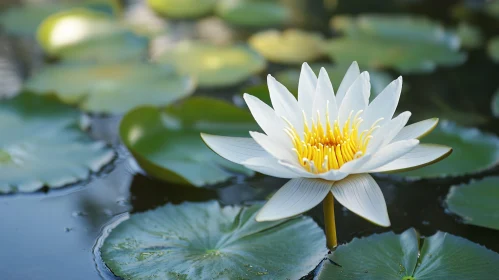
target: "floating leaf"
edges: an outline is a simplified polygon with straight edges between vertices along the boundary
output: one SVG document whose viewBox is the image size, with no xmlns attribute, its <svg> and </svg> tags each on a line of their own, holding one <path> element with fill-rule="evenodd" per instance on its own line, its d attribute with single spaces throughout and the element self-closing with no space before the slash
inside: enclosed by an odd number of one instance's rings
<svg viewBox="0 0 499 280">
<path fill-rule="evenodd" d="M 121 33 L 112 34 L 105 38 L 100 38 L 86 41 L 60 50 L 58 56 L 65 61 L 73 61 L 106 62 L 136 60 L 134 61 L 144 60 L 147 58 L 148 46 L 148 40 L 145 38 L 136 36 L 135 34 L 128 32 L 119 32 Z"/>
<path fill-rule="evenodd" d="M 179 105 L 172 105 L 162 110 L 154 107 L 141 107 L 126 113 L 120 125 L 120 135 L 123 142 L 133 154 L 142 168 L 152 176 L 168 181 L 199 186 L 218 183 L 226 180 L 233 176 L 228 170 L 244 173 L 250 175 L 254 173 L 241 166 L 225 160 L 210 150 L 203 142 L 200 136 L 200 132 L 219 135 L 234 136 L 247 136 L 249 130 L 257 129 L 253 118 L 249 112 L 222 101 L 208 98 L 197 97 L 188 99 Z"/>
<path fill-rule="evenodd" d="M 311 62 L 316 60 L 323 55 L 322 51 L 323 37 L 321 34 L 302 31 L 295 29 L 290 29 L 282 32 L 275 30 L 268 30 L 252 35 L 249 39 L 249 44 L 262 55 L 270 61 L 278 63 L 301 64 L 304 62 Z"/>
<path fill-rule="evenodd" d="M 492 108 L 492 112 L 495 117 L 499 118 L 499 90 L 497 90 L 492 99 L 491 108 Z"/>
<path fill-rule="evenodd" d="M 477 181 L 473 181 L 469 183 L 451 187 L 447 196 L 446 201 L 447 209 L 456 214 L 462 217 L 464 222 L 469 224 L 486 227 L 499 230 L 499 204 L 496 202 L 499 201 L 499 177 L 485 177 L 484 179 Z"/>
<path fill-rule="evenodd" d="M 499 254 L 463 238 L 439 231 L 431 237 L 420 239 L 414 229 L 410 229 L 399 235 L 392 232 L 377 234 L 361 239 L 355 239 L 348 244 L 339 246 L 328 258 L 337 264 L 335 265 L 325 261 L 317 280 L 344 279 L 424 280 L 444 280 L 493 279 L 499 274 Z M 419 251 L 421 241 L 423 245 Z"/>
<path fill-rule="evenodd" d="M 256 27 L 260 28 L 265 27 L 279 26 L 290 22 L 292 14 L 288 7 L 276 1 L 270 0 L 220 0 L 216 8 L 216 14 L 224 20 L 235 25 L 247 27 Z"/>
<path fill-rule="evenodd" d="M 170 67 L 151 64 L 134 62 L 130 63 L 86 64 L 62 64 L 45 67 L 36 75 L 29 79 L 25 86 L 29 90 L 39 94 L 55 94 L 64 102 L 71 104 L 77 104 L 82 109 L 86 111 L 104 113 L 123 113 L 139 105 L 149 105 L 162 106 L 189 95 L 193 92 L 193 84 L 192 79 L 184 75 L 179 75 Z"/>
<path fill-rule="evenodd" d="M 147 0 L 148 5 L 157 13 L 163 16 L 170 18 L 196 18 L 208 14 L 213 11 L 215 5 L 218 0 Z"/>
<path fill-rule="evenodd" d="M 343 37 L 331 39 L 325 46 L 325 50 L 330 57 L 339 64 L 346 64 L 356 60 L 362 66 L 368 68 L 394 68 L 402 72 L 426 72 L 433 71 L 437 65 L 453 66 L 460 64 L 465 61 L 466 55 L 458 51 L 459 43 L 458 37 L 444 30 L 441 25 L 424 18 L 405 16 L 379 16 L 369 15 L 356 18 L 341 16 L 333 18 L 332 23 L 333 28 L 344 33 Z"/>
<path fill-rule="evenodd" d="M 90 171 L 97 171 L 114 158 L 114 152 L 106 147 L 103 142 L 94 141 L 79 128 L 80 113 L 74 109 L 49 99 L 29 94 L 22 94 L 14 98 L 0 103 L 0 130 L 4 132 L 0 138 L 0 193 L 17 192 L 33 192 L 45 186 L 56 188 L 87 178 Z"/>
<path fill-rule="evenodd" d="M 201 203 L 184 203 L 176 206 L 169 204 L 147 212 L 134 214 L 111 231 L 100 250 L 102 259 L 115 275 L 129 279 L 298 279 L 308 274 L 323 258 L 325 251 L 325 238 L 323 232 L 311 218 L 301 216 L 273 222 L 255 222 L 255 215 L 262 206 L 256 205 L 250 207 L 228 206 L 222 207 L 215 201 Z"/>
<path fill-rule="evenodd" d="M 474 173 L 488 169 L 495 165 L 499 160 L 499 140 L 496 136 L 482 132 L 475 128 L 465 128 L 447 121 L 441 121 L 440 125 L 432 132 L 423 138 L 422 142 L 446 145 L 453 148 L 452 154 L 446 159 L 434 164 L 415 170 L 398 174 L 416 179 L 421 178 L 429 178 L 464 175 Z"/>
<path fill-rule="evenodd" d="M 249 48 L 241 45 L 231 46 L 218 46 L 200 42 L 185 41 L 178 44 L 174 49 L 165 51 L 158 59 L 160 63 L 172 65 L 181 72 L 187 74 L 191 75 L 197 79 L 199 86 L 204 87 L 219 87 L 232 85 L 240 83 L 246 80 L 252 75 L 262 71 L 266 65 L 265 61 L 260 55 Z"/>
<path fill-rule="evenodd" d="M 76 8 L 54 14 L 45 19 L 38 28 L 37 37 L 39 43 L 47 54 L 56 56 L 62 50 L 67 47 L 74 46 L 86 41 L 93 40 L 99 40 L 114 34 L 123 32 L 124 28 L 116 21 L 105 13 L 97 12 L 81 8 Z"/>
<path fill-rule="evenodd" d="M 479 28 L 466 22 L 461 22 L 458 26 L 456 30 L 456 35 L 460 38 L 461 44 L 463 47 L 473 49 L 471 48 L 476 48 L 480 47 L 483 43 L 483 36 Z"/>
<path fill-rule="evenodd" d="M 499 36 L 491 39 L 488 44 L 487 49 L 489 56 L 497 63 L 499 63 Z"/>
<path fill-rule="evenodd" d="M 35 35 L 38 27 L 43 20 L 49 16 L 55 13 L 68 9 L 79 7 L 87 8 L 92 10 L 104 12 L 108 14 L 117 13 L 120 9 L 119 4 L 113 0 L 106 1 L 106 0 L 82 1 L 78 3 L 51 3 L 29 4 L 24 4 L 23 6 L 13 7 L 0 14 L 0 24 L 8 33 L 16 35 L 31 36 Z"/>
</svg>

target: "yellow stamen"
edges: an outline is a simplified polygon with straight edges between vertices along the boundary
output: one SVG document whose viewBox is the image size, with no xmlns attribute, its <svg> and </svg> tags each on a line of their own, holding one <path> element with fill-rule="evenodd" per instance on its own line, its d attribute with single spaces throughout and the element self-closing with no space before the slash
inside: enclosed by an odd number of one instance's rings
<svg viewBox="0 0 499 280">
<path fill-rule="evenodd" d="M 294 147 L 293 151 L 297 154 L 298 160 L 304 168 L 310 172 L 317 173 L 323 173 L 333 169 L 338 169 L 344 164 L 355 159 L 363 156 L 371 139 L 373 138 L 372 134 L 380 126 L 376 125 L 383 119 L 376 120 L 368 130 L 360 131 L 360 124 L 364 121 L 361 117 L 362 111 L 355 112 L 351 111 L 347 119 L 341 127 L 338 119 L 331 123 L 329 119 L 329 113 L 325 113 L 326 119 L 325 126 L 321 121 L 320 116 L 320 112 L 317 112 L 317 118 L 311 120 L 311 127 L 309 127 L 305 113 L 303 111 L 304 132 L 302 137 L 288 120 L 284 119 L 288 126 L 285 131 L 292 141 Z"/>
</svg>

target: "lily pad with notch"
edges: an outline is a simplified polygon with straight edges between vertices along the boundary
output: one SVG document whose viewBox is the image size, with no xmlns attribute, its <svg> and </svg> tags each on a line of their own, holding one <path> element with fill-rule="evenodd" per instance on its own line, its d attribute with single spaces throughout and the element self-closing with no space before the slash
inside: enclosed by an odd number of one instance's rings
<svg viewBox="0 0 499 280">
<path fill-rule="evenodd" d="M 404 73 L 412 73 L 431 72 L 438 66 L 454 66 L 464 63 L 467 54 L 459 52 L 459 38 L 454 34 L 446 30 L 439 24 L 423 17 L 397 16 L 364 15 L 357 18 L 342 16 L 336 16 L 331 22 L 333 29 L 342 32 L 344 36 L 331 39 L 325 46 L 325 50 L 332 60 L 341 64 L 346 64 L 356 60 L 362 68 L 393 68 Z"/>
<path fill-rule="evenodd" d="M 499 254 L 463 238 L 442 232 L 438 232 L 432 236 L 421 239 L 414 229 L 410 229 L 399 235 L 392 232 L 380 234 L 375 234 L 365 238 L 355 239 L 348 244 L 339 246 L 329 257 L 331 262 L 325 261 L 319 273 L 318 280 L 347 279 L 423 280 L 442 280 L 493 279 L 498 275 L 499 271 L 497 264 L 499 260 Z"/>
<path fill-rule="evenodd" d="M 83 110 L 95 113 L 107 113 L 116 114 L 123 113 L 137 106 L 146 105 L 164 106 L 192 94 L 195 86 L 193 79 L 186 75 L 180 75 L 172 68 L 167 66 L 138 62 L 117 63 L 113 62 L 100 64 L 88 63 L 70 63 L 47 66 L 28 80 L 25 86 L 28 90 L 42 95 L 54 94 L 65 103 L 78 105 Z"/>
<path fill-rule="evenodd" d="M 499 177 L 486 177 L 477 181 L 472 181 L 468 184 L 464 184 L 451 187 L 447 196 L 446 201 L 447 209 L 461 217 L 464 223 L 495 229 L 499 231 L 499 206 L 497 202 L 499 199 Z"/>
<path fill-rule="evenodd" d="M 310 217 L 301 216 L 270 222 L 255 222 L 255 216 L 261 205 L 254 205 L 249 207 L 231 206 L 222 207 L 215 201 L 200 203 L 192 203 L 188 202 L 178 205 L 169 204 L 146 212 L 135 214 L 111 230 L 100 249 L 102 259 L 114 274 L 125 279 L 280 279 L 298 279 L 312 271 L 323 258 L 326 252 L 324 233 Z"/>
<path fill-rule="evenodd" d="M 483 171 L 491 168 L 499 162 L 499 139 L 494 135 L 480 131 L 476 128 L 467 128 L 459 126 L 457 124 L 447 121 L 441 121 L 437 128 L 422 139 L 423 142 L 446 145 L 453 148 L 452 154 L 446 159 L 434 164 L 415 170 L 396 174 L 412 179 L 433 178 L 459 176 L 471 174 Z"/>
<path fill-rule="evenodd" d="M 183 41 L 174 47 L 174 49 L 166 51 L 157 58 L 158 62 L 176 67 L 181 73 L 188 74 L 195 77 L 200 87 L 221 87 L 234 85 L 243 82 L 253 75 L 258 73 L 266 67 L 266 62 L 258 53 L 243 45 L 227 45 L 221 46 L 195 41 Z"/>
<path fill-rule="evenodd" d="M 220 100 L 201 97 L 190 98 L 179 104 L 169 106 L 163 109 L 159 109 L 155 107 L 139 107 L 127 113 L 123 118 L 120 125 L 120 136 L 123 142 L 131 152 L 141 167 L 149 174 L 160 179 L 173 182 L 193 185 L 199 187 L 209 184 L 220 183 L 234 176 L 234 172 L 252 176 L 253 172 L 237 164 L 227 161 L 210 150 L 203 142 L 200 136 L 200 132 L 230 136 L 247 136 L 249 131 L 258 129 L 250 113 L 247 111 Z"/>
<path fill-rule="evenodd" d="M 80 113 L 75 109 L 49 98 L 23 93 L 12 99 L 3 101 L 0 105 L 0 128 L 3 132 L 0 141 L 0 193 L 19 192 L 33 192 L 45 186 L 49 188 L 58 188 L 87 178 L 91 171 L 96 172 L 113 159 L 116 154 L 102 142 L 91 139 L 80 127 Z"/>
</svg>

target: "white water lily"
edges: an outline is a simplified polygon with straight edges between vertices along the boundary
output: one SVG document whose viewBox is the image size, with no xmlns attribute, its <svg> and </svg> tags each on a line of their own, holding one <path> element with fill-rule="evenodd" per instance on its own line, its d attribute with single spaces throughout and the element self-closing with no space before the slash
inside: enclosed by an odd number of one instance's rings
<svg viewBox="0 0 499 280">
<path fill-rule="evenodd" d="M 291 179 L 269 200 L 256 217 L 257 221 L 270 221 L 290 217 L 304 212 L 317 205 L 331 192 L 335 199 L 351 211 L 372 222 L 382 226 L 390 226 L 386 205 L 382 192 L 375 181 L 368 173 L 406 170 L 424 166 L 442 159 L 451 153 L 452 149 L 445 146 L 429 144 L 420 144 L 418 139 L 428 133 L 436 126 L 438 119 L 429 119 L 406 126 L 411 113 L 406 111 L 393 118 L 400 96 L 402 85 L 402 77 L 393 81 L 369 104 L 370 83 L 368 71 L 361 73 L 355 61 L 347 71 L 336 93 L 324 68 L 321 69 L 318 78 L 306 63 L 303 64 L 299 80 L 298 100 L 281 84 L 269 74 L 268 85 L 273 109 L 252 95 L 245 94 L 244 98 L 253 116 L 265 134 L 257 132 L 250 132 L 251 138 L 229 137 L 201 134 L 202 138 L 210 148 L 224 158 L 258 172 L 272 176 Z"/>
</svg>

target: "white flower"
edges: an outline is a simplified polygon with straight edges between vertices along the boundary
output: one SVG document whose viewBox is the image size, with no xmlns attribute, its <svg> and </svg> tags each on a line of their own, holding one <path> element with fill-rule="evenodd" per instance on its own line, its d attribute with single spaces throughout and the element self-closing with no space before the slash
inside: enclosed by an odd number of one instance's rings
<svg viewBox="0 0 499 280">
<path fill-rule="evenodd" d="M 429 119 L 406 126 L 411 113 L 407 111 L 392 119 L 399 101 L 402 85 L 402 77 L 393 81 L 369 104 L 370 82 L 368 72 L 360 73 L 358 65 L 355 61 L 348 69 L 335 95 L 327 73 L 323 67 L 317 77 L 306 63 L 303 64 L 299 80 L 298 100 L 281 84 L 269 75 L 268 84 L 273 109 L 252 95 L 245 94 L 244 98 L 253 116 L 265 134 L 257 132 L 250 132 L 251 138 L 228 137 L 202 134 L 202 138 L 210 148 L 224 158 L 258 172 L 272 176 L 291 179 L 266 203 L 257 216 L 257 221 L 269 221 L 290 217 L 304 212 L 319 204 L 330 191 L 341 204 L 355 213 L 372 222 L 382 226 L 390 226 L 386 204 L 381 190 L 369 173 L 412 169 L 432 163 L 449 155 L 453 149 L 445 146 L 429 144 L 420 144 L 418 139 L 428 133 L 436 126 L 438 119 Z"/>
</svg>

